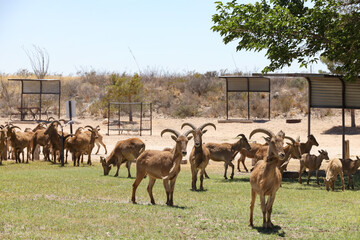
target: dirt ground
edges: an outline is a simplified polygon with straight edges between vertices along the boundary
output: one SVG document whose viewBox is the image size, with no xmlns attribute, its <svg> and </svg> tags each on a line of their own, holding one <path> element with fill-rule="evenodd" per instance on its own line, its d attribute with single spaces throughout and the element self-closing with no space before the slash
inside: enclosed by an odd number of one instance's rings
<svg viewBox="0 0 360 240">
<path fill-rule="evenodd" d="M 197 126 L 207 122 L 215 123 L 217 129 L 215 130 L 211 127 L 207 127 L 208 131 L 203 137 L 203 143 L 214 142 L 218 143 L 227 142 L 233 143 L 237 141 L 236 136 L 241 133 L 248 137 L 252 130 L 258 128 L 265 128 L 271 130 L 276 134 L 278 131 L 283 130 L 285 134 L 296 139 L 299 135 L 302 143 L 307 140 L 308 117 L 304 117 L 300 123 L 286 123 L 286 119 L 281 118 L 273 119 L 269 121 L 249 123 L 217 123 L 222 119 L 200 118 L 174 119 L 167 118 L 153 118 L 153 127 L 152 136 L 150 136 L 149 131 L 143 132 L 143 136 L 140 137 L 138 132 L 126 132 L 121 135 L 116 131 L 111 131 L 108 137 L 107 130 L 106 120 L 102 119 L 75 119 L 74 132 L 79 126 L 91 125 L 93 126 L 100 125 L 103 138 L 108 150 L 108 155 L 112 151 L 117 141 L 126 139 L 132 137 L 138 137 L 146 144 L 146 149 L 156 149 L 160 150 L 166 147 L 170 147 L 174 146 L 174 141 L 170 138 L 171 134 L 164 134 L 163 138 L 159 135 L 164 128 L 172 128 L 181 132 L 186 131 L 188 127 L 182 131 L 180 128 L 183 123 L 189 122 Z M 322 149 L 327 150 L 330 158 L 338 158 L 342 156 L 341 116 L 333 116 L 320 119 L 315 118 L 311 119 L 311 132 L 316 138 L 319 144 L 318 147 L 312 147 L 311 154 L 318 154 L 318 150 Z M 360 155 L 360 151 L 358 147 L 360 144 L 360 139 L 358 136 L 360 132 L 359 128 L 352 129 L 348 127 L 347 130 L 346 140 L 350 140 L 350 153 L 352 158 L 356 158 L 356 155 Z M 299 161 L 292 158 L 287 170 L 298 171 L 299 167 Z M 223 172 L 223 164 L 210 161 L 209 168 L 216 169 Z M 263 135 L 259 133 L 254 135 L 248 142 L 256 141 L 264 144 Z M 92 155 L 92 160 L 96 162 L 100 160 L 100 156 L 105 156 L 105 152 L 102 146 L 98 155 Z M 23 130 L 27 127 L 34 127 L 36 123 L 20 123 L 16 124 Z M 188 145 L 188 156 L 193 146 L 193 141 L 191 140 Z M 251 166 L 251 159 L 246 159 L 246 164 L 248 168 Z M 350 118 L 346 117 L 346 125 L 350 126 Z M 327 164 L 324 160 L 321 169 L 325 169 Z M 69 125 L 64 128 L 64 131 L 70 132 Z M 0 119 L 1 123 L 5 123 L 9 119 Z M 233 163 L 236 165 L 239 155 Z M 96 145 L 93 152 L 96 153 Z M 360 119 L 356 119 L 359 123 Z"/>
</svg>

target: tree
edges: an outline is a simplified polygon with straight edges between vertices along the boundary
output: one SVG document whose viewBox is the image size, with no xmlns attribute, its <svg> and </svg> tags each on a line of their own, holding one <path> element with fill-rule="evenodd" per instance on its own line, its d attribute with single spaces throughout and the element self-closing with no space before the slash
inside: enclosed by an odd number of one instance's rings
<svg viewBox="0 0 360 240">
<path fill-rule="evenodd" d="M 34 73 L 38 79 L 44 79 L 48 72 L 49 64 L 50 60 L 49 59 L 49 55 L 45 48 L 42 48 L 38 46 L 34 45 L 33 46 L 34 50 L 30 50 L 24 49 L 24 50 L 30 61 L 32 69 L 33 69 Z"/>
<path fill-rule="evenodd" d="M 323 56 L 334 62 L 342 62 L 335 68 L 343 73 L 345 80 L 354 80 L 360 74 L 360 0 L 262 0 L 253 4 L 239 4 L 234 0 L 225 4 L 216 1 L 218 13 L 213 15 L 212 19 L 214 23 L 212 30 L 220 33 L 225 44 L 237 40 L 239 41 L 236 50 L 252 50 L 257 51 L 266 50 L 266 57 L 270 60 L 270 64 L 263 69 L 263 73 L 289 66 L 295 59 L 303 66 L 319 61 L 318 55 Z"/>
<path fill-rule="evenodd" d="M 106 96 L 106 98 L 109 102 L 110 100 L 117 101 L 123 101 L 125 98 L 129 103 L 133 102 L 133 100 L 139 97 L 139 94 L 142 87 L 141 78 L 138 74 L 134 74 L 134 76 L 130 78 L 124 75 L 120 75 L 115 73 L 111 75 L 111 77 L 112 85 L 108 86 L 107 88 L 108 90 Z M 129 121 L 131 122 L 133 121 L 132 114 L 132 105 L 130 104 L 129 107 Z"/>
</svg>

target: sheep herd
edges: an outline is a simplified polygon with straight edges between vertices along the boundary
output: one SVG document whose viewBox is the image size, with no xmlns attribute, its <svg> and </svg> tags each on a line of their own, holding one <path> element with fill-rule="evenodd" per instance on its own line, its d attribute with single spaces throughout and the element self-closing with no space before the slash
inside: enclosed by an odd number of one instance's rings
<svg viewBox="0 0 360 240">
<path fill-rule="evenodd" d="M 334 184 L 339 174 L 342 184 L 342 190 L 345 190 L 343 175 L 347 174 L 349 178 L 347 188 L 354 189 L 353 176 L 360 165 L 360 159 L 341 159 L 335 158 L 330 161 L 327 151 L 321 149 L 318 155 L 310 154 L 311 147 L 319 145 L 314 136 L 310 135 L 305 143 L 301 143 L 299 138 L 295 140 L 280 130 L 276 135 L 270 130 L 262 128 L 253 129 L 249 136 L 249 140 L 254 134 L 264 134 L 265 144 L 250 143 L 244 134 L 238 134 L 239 140 L 234 143 L 209 143 L 204 144 L 202 138 L 209 128 L 216 130 L 216 126 L 212 123 L 205 123 L 198 127 L 190 123 L 183 123 L 181 129 L 188 128 L 183 134 L 176 130 L 168 128 L 162 131 L 160 135 L 169 134 L 174 141 L 174 147 L 161 150 L 145 150 L 145 143 L 138 138 L 131 138 L 117 142 L 113 150 L 106 158 L 99 157 L 104 171 L 104 175 L 108 175 L 112 166 L 117 167 L 116 176 L 118 176 L 120 165 L 124 163 L 128 170 L 128 177 L 131 177 L 130 168 L 131 162 L 136 160 L 136 178 L 133 184 L 131 201 L 136 204 L 136 191 L 138 186 L 146 176 L 149 180 L 147 190 L 152 204 L 156 204 L 152 190 L 157 179 L 162 179 L 167 199 L 166 204 L 170 206 L 174 204 L 173 196 L 176 180 L 181 168 L 180 166 L 183 159 L 187 154 L 187 145 L 192 138 L 194 143 L 189 158 L 192 173 L 191 190 L 204 190 L 204 178 L 208 177 L 206 172 L 206 168 L 210 160 L 224 162 L 225 169 L 223 178 L 227 179 L 227 169 L 229 165 L 232 169 L 230 179 L 234 177 L 234 165 L 232 161 L 239 152 L 239 157 L 237 167 L 240 172 L 240 161 L 244 168 L 248 172 L 245 162 L 246 157 L 253 159 L 253 166 L 250 177 L 251 197 L 249 225 L 253 227 L 253 212 L 256 196 L 259 195 L 263 217 L 263 228 L 272 228 L 271 213 L 277 190 L 280 188 L 283 174 L 291 158 L 298 159 L 300 164 L 298 180 L 302 184 L 302 172 L 308 168 L 308 185 L 311 173 L 316 170 L 316 180 L 319 185 L 318 172 L 323 160 L 329 161 L 324 182 L 327 190 L 334 189 Z M 105 149 L 107 155 L 106 145 L 102 142 L 103 137 L 99 132 L 99 126 L 93 127 L 88 125 L 77 129 L 73 135 L 62 131 L 61 120 L 54 120 L 47 124 L 43 123 L 38 124 L 34 129 L 27 129 L 23 131 L 17 126 L 10 124 L 0 125 L 0 165 L 4 159 L 12 159 L 19 163 L 24 163 L 35 159 L 35 152 L 41 145 L 43 153 L 44 160 L 55 163 L 59 160 L 64 148 L 66 154 L 64 162 L 67 162 L 68 152 L 72 153 L 73 166 L 78 166 L 83 160 L 83 155 L 88 155 L 87 164 L 91 165 L 91 153 L 94 147 L 98 145 L 97 154 L 101 144 Z M 197 179 L 200 171 L 200 185 L 197 189 Z M 25 148 L 28 150 L 25 158 Z"/>
</svg>

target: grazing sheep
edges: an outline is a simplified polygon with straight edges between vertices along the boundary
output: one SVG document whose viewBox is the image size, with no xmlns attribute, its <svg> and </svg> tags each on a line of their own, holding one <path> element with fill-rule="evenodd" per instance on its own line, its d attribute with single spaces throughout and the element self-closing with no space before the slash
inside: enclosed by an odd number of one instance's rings
<svg viewBox="0 0 360 240">
<path fill-rule="evenodd" d="M 171 137 L 177 143 L 172 151 L 146 150 L 137 158 L 136 165 L 137 170 L 136 175 L 136 179 L 133 184 L 132 199 L 131 199 L 134 204 L 136 204 L 135 196 L 137 187 L 147 174 L 149 177 L 149 183 L 147 189 L 152 204 L 155 204 L 155 201 L 152 192 L 153 187 L 155 183 L 156 179 L 163 179 L 163 184 L 166 192 L 167 198 L 166 204 L 173 207 L 173 194 L 176 180 L 177 176 L 180 171 L 181 158 L 187 154 L 186 150 L 188 142 L 193 136 L 188 136 L 191 131 L 181 134 L 177 131 L 172 129 L 164 129 L 161 133 L 161 137 L 164 133 L 169 132 L 173 134 Z"/>
<path fill-rule="evenodd" d="M 104 157 L 100 157 L 100 161 L 102 164 L 104 171 L 104 175 L 108 175 L 111 169 L 111 165 L 116 166 L 117 166 L 117 170 L 115 175 L 113 176 L 117 178 L 121 164 L 126 162 L 126 164 L 128 171 L 128 178 L 131 178 L 130 168 L 131 162 L 137 158 L 141 153 L 145 151 L 145 144 L 138 138 L 129 138 L 129 139 L 118 141 L 115 146 L 113 150 L 110 154 L 106 159 Z"/>
<path fill-rule="evenodd" d="M 356 160 L 348 159 L 340 159 L 342 163 L 343 171 L 343 173 L 348 175 L 349 178 L 348 179 L 347 189 L 349 189 L 351 183 L 351 188 L 354 189 L 353 175 L 355 174 L 360 165 L 360 159 L 359 157 L 355 157 L 357 158 Z"/>
<path fill-rule="evenodd" d="M 301 185 L 302 181 L 301 176 L 303 172 L 307 167 L 309 169 L 308 174 L 307 184 L 309 184 L 310 176 L 311 176 L 311 172 L 315 170 L 316 172 L 316 177 L 318 186 L 319 184 L 318 171 L 320 167 L 323 160 L 329 160 L 328 154 L 327 151 L 321 150 L 319 152 L 318 156 L 307 153 L 303 154 L 300 161 L 299 180 L 298 180 Z"/>
<path fill-rule="evenodd" d="M 202 142 L 202 135 L 206 133 L 208 131 L 203 129 L 208 126 L 213 126 L 216 131 L 216 126 L 212 123 L 206 123 L 197 128 L 192 124 L 190 123 L 184 123 L 181 128 L 185 126 L 189 126 L 193 129 L 191 132 L 193 135 L 194 142 L 194 146 L 192 149 L 189 159 L 190 165 L 191 163 L 192 181 L 192 190 L 196 190 L 197 175 L 199 170 L 200 170 L 200 191 L 204 190 L 203 185 L 203 181 L 205 172 L 205 168 L 206 168 L 209 162 L 210 157 L 210 153 L 209 151 Z"/>
<path fill-rule="evenodd" d="M 337 175 L 340 175 L 340 177 L 342 184 L 342 192 L 345 189 L 344 184 L 343 174 L 342 163 L 339 158 L 333 158 L 329 163 L 326 169 L 326 178 L 324 178 L 324 182 L 326 187 L 326 189 L 328 192 L 331 186 L 333 192 L 335 188 L 335 184 L 337 177 Z"/>
<path fill-rule="evenodd" d="M 250 150 L 251 149 L 247 139 L 244 134 L 240 134 L 236 137 L 242 136 L 241 137 L 237 142 L 230 144 L 232 143 L 220 143 L 222 144 L 214 143 L 208 143 L 204 145 L 209 149 L 210 153 L 210 159 L 214 161 L 221 161 L 225 162 L 224 167 L 225 167 L 224 178 L 227 179 L 227 169 L 229 165 L 232 167 L 232 172 L 230 178 L 233 179 L 234 173 L 234 168 L 235 168 L 232 162 L 232 161 L 236 155 L 240 150 L 244 148 L 248 150 Z"/>
<path fill-rule="evenodd" d="M 249 138 L 256 133 L 264 133 L 270 137 L 265 139 L 269 145 L 268 151 L 267 158 L 258 162 L 255 166 L 252 172 L 250 177 L 251 191 L 251 198 L 250 211 L 249 226 L 253 227 L 253 214 L 254 206 L 257 194 L 259 194 L 261 203 L 261 207 L 263 215 L 263 228 L 272 228 L 273 226 L 271 219 L 272 207 L 275 199 L 276 193 L 280 187 L 282 179 L 282 176 L 278 167 L 278 162 L 284 158 L 285 154 L 283 149 L 283 145 L 285 134 L 281 131 L 276 135 L 269 130 L 260 128 L 252 131 Z M 265 201 L 265 196 L 269 196 L 267 201 Z"/>
</svg>

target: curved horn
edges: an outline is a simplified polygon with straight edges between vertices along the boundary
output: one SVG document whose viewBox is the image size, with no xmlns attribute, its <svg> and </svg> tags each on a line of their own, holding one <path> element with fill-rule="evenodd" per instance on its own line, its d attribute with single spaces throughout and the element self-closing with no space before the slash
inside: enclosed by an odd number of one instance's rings
<svg viewBox="0 0 360 240">
<path fill-rule="evenodd" d="M 190 130 L 189 130 L 182 135 L 187 136 L 191 133 L 194 133 L 196 131 L 192 129 Z"/>
<path fill-rule="evenodd" d="M 245 138 L 247 137 L 243 134 L 239 134 L 238 136 L 237 134 L 237 137 L 241 136 L 241 137 Z"/>
<path fill-rule="evenodd" d="M 19 128 L 17 129 L 21 130 L 21 128 L 17 126 L 11 126 L 9 129 L 11 130 L 15 128 Z"/>
<path fill-rule="evenodd" d="M 94 130 L 94 128 L 92 126 L 88 125 L 87 125 L 83 128 L 91 128 L 89 129 Z"/>
<path fill-rule="evenodd" d="M 54 124 L 55 123 L 56 123 L 61 126 L 62 126 L 60 122 L 57 120 L 55 120 L 51 122 L 50 126 Z"/>
<path fill-rule="evenodd" d="M 275 134 L 271 131 L 267 129 L 261 128 L 259 128 L 254 130 L 250 133 L 249 138 L 250 140 L 251 138 L 255 133 L 259 133 L 260 132 L 265 134 L 269 136 L 270 138 L 275 136 Z"/>
<path fill-rule="evenodd" d="M 0 125 L 0 129 L 3 129 L 4 127 L 4 125 Z"/>
<path fill-rule="evenodd" d="M 166 129 L 162 130 L 161 134 L 161 138 L 162 136 L 165 132 L 169 132 L 172 133 L 177 137 L 181 136 L 179 135 L 181 134 L 177 131 L 172 129 Z"/>
<path fill-rule="evenodd" d="M 61 121 L 65 123 L 68 121 L 64 119 L 60 119 L 57 121 Z"/>
<path fill-rule="evenodd" d="M 197 128 L 192 124 L 190 123 L 183 123 L 181 127 L 182 130 L 184 126 L 189 126 L 194 130 Z"/>
<path fill-rule="evenodd" d="M 293 144 L 295 144 L 295 140 L 292 138 L 288 136 L 286 136 L 283 138 L 291 140 Z"/>
<path fill-rule="evenodd" d="M 46 120 L 49 121 L 54 121 L 56 119 L 54 117 L 50 117 Z"/>
<path fill-rule="evenodd" d="M 81 129 L 82 131 L 83 127 L 78 127 L 76 131 L 75 132 L 76 135 Z"/>
<path fill-rule="evenodd" d="M 206 123 L 202 125 L 198 128 L 201 130 L 202 130 L 206 127 L 209 126 L 213 126 L 216 131 L 216 126 L 212 123 Z"/>
<path fill-rule="evenodd" d="M 96 128 L 99 132 L 100 129 L 100 126 L 98 125 L 97 124 Z"/>
</svg>

